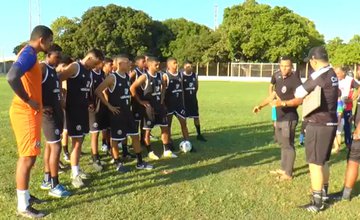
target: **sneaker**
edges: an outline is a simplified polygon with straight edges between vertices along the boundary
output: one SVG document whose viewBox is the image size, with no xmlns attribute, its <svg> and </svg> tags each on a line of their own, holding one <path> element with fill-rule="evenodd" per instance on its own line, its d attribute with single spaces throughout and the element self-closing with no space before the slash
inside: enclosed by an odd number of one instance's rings
<svg viewBox="0 0 360 220">
<path fill-rule="evenodd" d="M 155 168 L 151 165 L 145 162 L 140 163 L 142 164 L 137 164 L 136 167 L 136 169 L 142 170 L 143 169 L 147 170 L 151 170 Z"/>
<path fill-rule="evenodd" d="M 101 148 L 102 152 L 108 152 L 110 148 L 109 147 L 107 144 L 103 144 Z"/>
<path fill-rule="evenodd" d="M 103 167 L 100 160 L 97 160 L 93 162 L 92 165 L 95 170 L 95 171 L 100 172 L 103 170 Z"/>
<path fill-rule="evenodd" d="M 197 135 L 197 140 L 204 142 L 208 142 L 207 141 L 204 137 L 204 136 L 200 134 L 201 135 Z"/>
<path fill-rule="evenodd" d="M 82 178 L 81 179 L 80 175 L 76 175 L 78 176 L 72 178 L 72 185 L 76 188 L 80 188 L 84 186 L 85 185 Z"/>
<path fill-rule="evenodd" d="M 30 205 L 35 204 L 41 204 L 47 202 L 44 200 L 42 200 L 32 195 L 30 195 L 29 203 Z"/>
<path fill-rule="evenodd" d="M 152 151 L 148 153 L 148 157 L 152 160 L 159 160 L 159 157 Z"/>
<path fill-rule="evenodd" d="M 309 212 L 317 213 L 321 211 L 325 210 L 325 208 L 324 204 L 321 204 L 321 206 L 316 205 L 313 200 L 312 202 L 311 202 L 308 204 L 301 206 L 299 207 L 303 209 L 304 209 Z"/>
<path fill-rule="evenodd" d="M 164 150 L 163 157 L 168 158 L 177 158 L 177 155 L 175 154 L 170 150 L 166 150 L 165 152 Z"/>
<path fill-rule="evenodd" d="M 70 154 L 67 152 L 65 152 L 63 158 L 65 162 L 70 163 Z"/>
<path fill-rule="evenodd" d="M 48 190 L 51 189 L 51 182 L 50 182 L 43 180 L 41 185 L 40 188 L 44 190 Z"/>
<path fill-rule="evenodd" d="M 72 194 L 68 191 L 67 191 L 65 187 L 60 184 L 59 184 L 54 188 L 53 188 L 49 191 L 49 195 L 57 198 L 62 198 L 70 196 Z"/>
<path fill-rule="evenodd" d="M 46 214 L 39 211 L 35 209 L 30 205 L 26 208 L 26 210 L 24 211 L 19 211 L 18 209 L 17 214 L 20 216 L 27 218 L 42 218 L 46 216 Z"/>
<path fill-rule="evenodd" d="M 90 179 L 90 176 L 86 173 L 81 170 L 79 170 L 79 174 L 80 178 L 84 180 L 89 179 Z"/>
<path fill-rule="evenodd" d="M 123 163 L 120 163 L 116 165 L 116 171 L 117 171 L 121 173 L 125 173 L 129 172 L 129 169 L 126 167 L 125 167 Z"/>
<path fill-rule="evenodd" d="M 286 174 L 284 174 L 280 176 L 278 178 L 279 181 L 290 181 L 294 178 L 293 177 Z"/>
<path fill-rule="evenodd" d="M 345 196 L 344 198 L 343 191 L 341 191 L 330 195 L 329 197 L 329 201 L 331 198 L 331 200 L 336 201 L 350 201 L 351 199 L 351 195 L 347 197 Z"/>
</svg>

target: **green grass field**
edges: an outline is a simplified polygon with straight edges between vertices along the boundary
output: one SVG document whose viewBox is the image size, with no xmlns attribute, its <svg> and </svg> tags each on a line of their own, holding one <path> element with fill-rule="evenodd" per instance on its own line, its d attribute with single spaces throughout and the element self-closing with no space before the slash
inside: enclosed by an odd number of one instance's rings
<svg viewBox="0 0 360 220">
<path fill-rule="evenodd" d="M 87 136 L 83 151 L 87 153 L 81 160 L 82 167 L 92 175 L 92 180 L 88 182 L 88 188 L 72 189 L 68 172 L 60 175 L 60 181 L 70 188 L 74 195 L 69 198 L 60 200 L 48 197 L 47 192 L 39 189 L 42 178 L 42 159 L 39 158 L 32 173 L 30 192 L 41 198 L 48 199 L 49 203 L 35 206 L 50 213 L 48 219 L 220 219 L 359 219 L 360 198 L 355 198 L 350 202 L 338 202 L 324 212 L 316 215 L 305 212 L 295 207 L 308 202 L 310 189 L 308 171 L 305 161 L 304 148 L 297 146 L 297 158 L 295 168 L 295 179 L 291 182 L 278 182 L 275 177 L 268 174 L 269 170 L 278 168 L 280 156 L 279 148 L 273 141 L 269 107 L 258 115 L 251 114 L 252 107 L 265 97 L 268 88 L 266 83 L 201 82 L 199 95 L 202 129 L 209 142 L 200 144 L 192 137 L 192 142 L 199 152 L 192 154 L 182 154 L 177 159 L 152 162 L 157 168 L 152 171 L 136 171 L 133 163 L 129 163 L 133 171 L 124 175 L 115 173 L 113 166 L 108 165 L 103 173 L 94 173 L 89 163 L 90 153 L 89 140 Z M 2 76 L 0 82 L 0 203 L 0 219 L 16 219 L 16 196 L 14 176 L 17 157 L 15 140 L 9 123 L 8 110 L 13 94 Z M 332 157 L 330 192 L 341 191 L 346 164 L 345 151 L 338 155 Z M 180 140 L 179 125 L 174 121 L 174 140 L 178 144 Z M 195 130 L 192 121 L 188 121 L 189 130 L 194 138 Z M 161 146 L 159 142 L 153 144 L 157 152 L 161 152 Z M 175 171 L 166 175 L 161 172 L 166 169 Z M 159 135 L 159 129 L 155 129 L 154 134 Z M 354 193 L 360 192 L 358 185 Z"/>
</svg>

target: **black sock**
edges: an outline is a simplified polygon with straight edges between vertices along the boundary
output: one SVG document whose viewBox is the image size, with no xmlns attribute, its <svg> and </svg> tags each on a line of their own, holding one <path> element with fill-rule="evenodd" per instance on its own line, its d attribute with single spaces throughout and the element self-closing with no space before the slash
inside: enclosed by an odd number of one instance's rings
<svg viewBox="0 0 360 220">
<path fill-rule="evenodd" d="M 147 145 L 145 146 L 148 152 L 149 153 L 153 151 L 151 145 Z"/>
<path fill-rule="evenodd" d="M 201 132 L 200 125 L 195 125 L 197 133 L 197 135 L 201 135 Z"/>
<path fill-rule="evenodd" d="M 94 154 L 96 155 L 92 155 L 93 162 L 95 162 L 99 160 L 100 160 L 100 158 L 99 154 Z"/>
<path fill-rule="evenodd" d="M 125 157 L 129 154 L 128 150 L 128 146 L 124 144 L 122 146 L 122 156 Z"/>
<path fill-rule="evenodd" d="M 69 154 L 68 147 L 67 145 L 64 145 L 63 148 L 65 154 Z"/>
<path fill-rule="evenodd" d="M 58 176 L 53 176 L 55 177 L 51 177 L 51 187 L 54 188 L 59 184 Z"/>
<path fill-rule="evenodd" d="M 142 154 L 140 153 L 136 153 L 137 160 L 137 164 L 142 164 L 143 162 L 142 158 Z"/>
<path fill-rule="evenodd" d="M 116 165 L 117 165 L 121 163 L 121 162 L 120 158 L 115 159 L 114 157 L 115 166 Z"/>
<path fill-rule="evenodd" d="M 328 183 L 323 185 L 323 190 L 326 196 L 328 194 L 328 190 L 329 184 Z"/>
<path fill-rule="evenodd" d="M 171 150 L 172 145 L 170 142 L 169 144 L 164 144 L 163 146 L 165 151 L 166 150 Z"/>
<path fill-rule="evenodd" d="M 50 182 L 51 181 L 50 172 L 45 172 L 44 175 L 44 181 L 46 182 Z"/>
<path fill-rule="evenodd" d="M 106 139 L 102 139 L 102 145 L 107 145 Z"/>
<path fill-rule="evenodd" d="M 322 191 L 313 191 L 313 199 L 315 206 L 319 207 L 319 209 L 322 205 Z"/>
</svg>

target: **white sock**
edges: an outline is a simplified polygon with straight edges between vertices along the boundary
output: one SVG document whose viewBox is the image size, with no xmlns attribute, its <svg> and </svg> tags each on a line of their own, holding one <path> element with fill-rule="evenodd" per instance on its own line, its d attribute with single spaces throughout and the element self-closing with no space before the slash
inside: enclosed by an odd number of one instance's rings
<svg viewBox="0 0 360 220">
<path fill-rule="evenodd" d="M 17 193 L 18 205 L 17 209 L 20 211 L 25 211 L 26 209 L 29 205 L 29 203 L 30 195 L 28 190 L 18 190 L 17 188 Z"/>
<path fill-rule="evenodd" d="M 72 172 L 72 176 L 75 177 L 79 175 L 79 166 L 71 166 Z"/>
</svg>

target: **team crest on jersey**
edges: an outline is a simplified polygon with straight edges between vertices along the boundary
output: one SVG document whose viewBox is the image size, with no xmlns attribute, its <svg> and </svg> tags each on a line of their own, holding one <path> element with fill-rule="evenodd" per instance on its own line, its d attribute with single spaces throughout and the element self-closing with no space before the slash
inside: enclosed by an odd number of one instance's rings
<svg viewBox="0 0 360 220">
<path fill-rule="evenodd" d="M 85 78 L 85 76 L 86 75 L 82 74 L 82 77 Z"/>
<path fill-rule="evenodd" d="M 56 134 L 54 135 L 59 135 L 60 134 L 60 130 L 59 129 L 55 129 L 54 133 Z"/>
<path fill-rule="evenodd" d="M 338 78 L 333 76 L 332 78 L 331 76 L 332 86 L 338 86 Z"/>
<path fill-rule="evenodd" d="M 194 81 L 197 79 L 193 78 L 193 82 Z"/>
<path fill-rule="evenodd" d="M 52 75 L 51 73 L 51 77 L 54 77 L 53 73 Z"/>
<path fill-rule="evenodd" d="M 96 123 L 93 123 L 93 127 L 96 128 L 98 127 L 98 123 L 94 122 Z"/>
<path fill-rule="evenodd" d="M 170 83 L 173 83 L 173 80 L 170 80 Z"/>
<path fill-rule="evenodd" d="M 139 113 L 135 113 L 135 117 L 139 117 Z"/>
<path fill-rule="evenodd" d="M 286 85 L 285 87 L 284 85 L 281 90 L 282 93 L 286 93 L 287 89 Z"/>
<path fill-rule="evenodd" d="M 118 86 L 122 86 L 121 82 L 120 84 L 119 82 Z"/>
<path fill-rule="evenodd" d="M 119 135 L 123 134 L 122 133 L 122 130 L 118 130 L 117 133 Z"/>
<path fill-rule="evenodd" d="M 176 84 L 176 89 L 179 89 L 180 85 L 181 84 Z"/>
<path fill-rule="evenodd" d="M 189 84 L 189 87 L 193 87 L 193 83 L 191 81 Z"/>
<path fill-rule="evenodd" d="M 150 126 L 151 125 L 151 121 L 147 121 L 147 125 Z"/>
<path fill-rule="evenodd" d="M 77 125 L 76 128 L 77 131 L 81 131 L 82 128 L 81 125 Z"/>
</svg>

